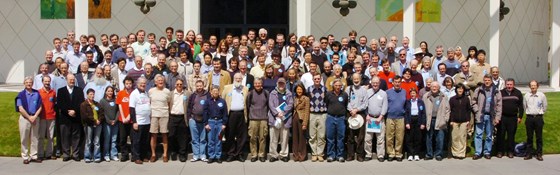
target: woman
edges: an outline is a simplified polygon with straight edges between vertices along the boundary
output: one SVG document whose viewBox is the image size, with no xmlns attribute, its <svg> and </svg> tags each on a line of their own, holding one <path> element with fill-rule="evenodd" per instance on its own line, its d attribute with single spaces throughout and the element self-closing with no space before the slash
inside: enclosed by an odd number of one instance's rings
<svg viewBox="0 0 560 175">
<path fill-rule="evenodd" d="M 421 41 L 419 46 L 422 50 L 423 54 L 424 52 L 423 57 L 427 56 L 431 57 L 434 55 L 429 52 L 428 43 L 425 41 Z"/>
<path fill-rule="evenodd" d="M 302 83 L 296 84 L 295 90 L 293 122 L 292 131 L 293 139 L 293 143 L 292 147 L 293 151 L 293 157 L 294 161 L 304 161 L 307 154 L 307 146 L 306 139 L 304 135 L 307 129 L 308 122 L 310 113 L 310 99 L 305 94 L 305 88 Z"/>
<path fill-rule="evenodd" d="M 87 100 L 81 103 L 80 107 L 80 111 L 82 122 L 85 128 L 85 142 L 84 157 L 85 163 L 91 163 L 93 159 L 95 163 L 101 163 L 100 140 L 100 136 L 102 129 L 101 123 L 104 119 L 103 111 L 100 110 L 98 103 L 93 100 L 95 95 L 95 91 L 91 88 L 86 91 L 87 95 Z M 93 145 L 93 153 L 91 148 Z"/>
<path fill-rule="evenodd" d="M 478 64 L 478 60 L 477 57 L 478 50 L 476 46 L 470 46 L 468 50 L 467 60 L 468 60 L 470 65 L 474 65 Z"/>
<path fill-rule="evenodd" d="M 105 120 L 104 127 L 104 142 L 103 153 L 105 161 L 109 162 L 111 160 L 118 161 L 117 141 L 118 131 L 119 130 L 117 122 L 118 107 L 115 103 L 115 96 L 114 94 L 115 90 L 112 86 L 108 86 L 105 90 L 105 94 L 103 98 L 99 103 L 100 107 L 103 112 Z"/>
<path fill-rule="evenodd" d="M 334 53 L 337 53 L 339 55 L 339 59 L 338 64 L 343 65 L 347 62 L 346 61 L 347 53 L 345 52 L 340 52 L 341 47 L 341 43 L 338 41 L 334 41 L 331 45 L 331 47 L 332 51 L 328 52 L 327 55 L 329 62 L 333 63 L 332 58 Z"/>
<path fill-rule="evenodd" d="M 233 75 L 239 71 L 238 66 L 239 60 L 237 59 L 229 59 L 229 65 L 227 70 L 229 73 L 231 78 L 232 76 L 233 78 Z"/>
<path fill-rule="evenodd" d="M 255 47 L 254 46 L 253 51 L 255 55 L 259 55 L 260 49 L 260 48 L 262 45 L 262 41 L 258 39 L 256 39 L 254 43 Z"/>
<path fill-rule="evenodd" d="M 301 83 L 299 79 L 300 76 L 298 76 L 296 70 L 294 69 L 289 69 L 287 72 L 286 76 L 287 78 L 286 88 L 291 92 L 295 92 L 295 89 L 297 85 Z"/>
<path fill-rule="evenodd" d="M 228 65 L 228 60 L 232 58 L 233 56 L 232 54 L 228 53 L 228 49 L 229 47 L 225 40 L 221 40 L 218 45 L 218 46 L 215 57 L 220 59 L 221 66 L 222 65 Z M 221 69 L 223 70 L 227 70 L 228 66 L 222 66 Z"/>
<path fill-rule="evenodd" d="M 446 77 L 443 82 L 443 86 L 441 86 L 441 92 L 445 94 L 448 98 L 448 100 L 452 97 L 456 95 L 454 84 L 453 78 L 449 77 Z"/>
<path fill-rule="evenodd" d="M 271 92 L 276 88 L 276 84 L 278 79 L 278 77 L 275 77 L 273 73 L 273 69 L 271 64 L 270 64 L 265 67 L 265 74 L 263 78 L 263 88 L 268 91 Z"/>
<path fill-rule="evenodd" d="M 310 46 L 308 41 L 307 36 L 300 36 L 298 40 L 298 44 L 303 48 L 303 53 L 307 52 L 311 52 L 312 50 L 312 48 Z"/>
<path fill-rule="evenodd" d="M 301 61 L 299 60 L 295 60 L 291 63 L 293 64 L 287 69 L 295 69 L 296 71 L 297 76 L 300 77 L 305 73 L 303 69 L 300 65 L 301 65 Z"/>
<path fill-rule="evenodd" d="M 274 76 L 277 77 L 286 77 L 285 74 L 287 69 L 286 68 L 282 63 L 281 65 L 281 55 L 277 53 L 273 53 L 271 56 L 273 61 L 271 64 L 273 68 Z M 293 62 L 292 63 L 293 65 Z"/>
<path fill-rule="evenodd" d="M 303 47 L 300 46 L 297 41 L 297 37 L 294 33 L 290 33 L 288 36 L 289 41 L 282 49 L 282 57 L 284 58 L 288 56 L 289 56 L 289 50 L 290 47 L 294 47 L 296 50 L 295 55 L 292 57 L 291 55 L 290 57 L 294 58 L 301 59 L 302 55 L 304 52 Z"/>
<path fill-rule="evenodd" d="M 451 129 L 452 127 L 451 134 L 452 141 L 451 144 L 451 151 L 453 158 L 458 159 L 464 159 L 465 157 L 467 142 L 467 128 L 469 128 L 470 123 L 469 123 L 471 115 L 472 110 L 472 106 L 470 105 L 470 101 L 469 97 L 465 94 L 466 88 L 464 84 L 457 84 L 455 87 L 456 95 L 449 100 L 450 110 L 450 114 L 449 118 Z"/>
<path fill-rule="evenodd" d="M 408 162 L 413 160 L 418 161 L 420 160 L 419 156 L 422 146 L 422 132 L 425 128 L 426 116 L 424 109 L 424 102 L 417 96 L 419 91 L 415 88 L 412 88 L 409 93 L 410 93 L 411 99 L 406 101 L 405 106 L 406 113 L 405 114 L 405 125 L 406 145 L 408 149 Z"/>
</svg>

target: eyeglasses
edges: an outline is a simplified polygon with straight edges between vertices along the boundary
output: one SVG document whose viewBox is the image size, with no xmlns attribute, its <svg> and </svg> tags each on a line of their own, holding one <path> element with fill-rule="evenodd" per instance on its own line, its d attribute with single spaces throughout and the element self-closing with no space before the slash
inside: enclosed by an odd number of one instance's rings
<svg viewBox="0 0 560 175">
<path fill-rule="evenodd" d="M 469 67 L 469 65 L 462 65 L 462 67 Z"/>
<path fill-rule="evenodd" d="M 184 84 L 176 84 L 176 86 L 182 86 Z"/>
<path fill-rule="evenodd" d="M 322 44 L 327 44 L 327 42 L 319 42 Z"/>
<path fill-rule="evenodd" d="M 405 56 L 407 54 L 400 54 L 400 56 Z"/>
</svg>

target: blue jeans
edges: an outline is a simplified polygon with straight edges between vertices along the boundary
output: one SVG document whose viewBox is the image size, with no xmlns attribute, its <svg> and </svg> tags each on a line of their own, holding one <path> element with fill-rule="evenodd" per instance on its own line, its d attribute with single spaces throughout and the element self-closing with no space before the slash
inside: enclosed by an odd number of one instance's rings
<svg viewBox="0 0 560 175">
<path fill-rule="evenodd" d="M 489 155 L 491 154 L 492 144 L 492 136 L 494 127 L 493 122 L 490 115 L 484 115 L 483 117 L 483 121 L 479 123 L 476 123 L 475 140 L 474 138 L 475 144 L 475 155 L 480 156 L 484 153 L 484 155 Z M 483 133 L 485 133 L 486 134 L 484 140 L 484 150 L 482 150 L 483 138 Z"/>
<path fill-rule="evenodd" d="M 221 141 L 219 137 L 222 130 L 222 122 L 223 122 L 220 118 L 220 120 L 209 119 L 208 121 L 208 125 L 209 125 L 211 129 L 208 133 L 208 155 L 210 159 L 219 159 L 221 158 L 222 150 L 222 145 Z"/>
<path fill-rule="evenodd" d="M 328 114 L 327 113 L 326 123 L 326 127 L 327 149 L 327 156 L 331 158 L 337 158 L 344 157 L 344 151 L 345 143 L 344 145 L 345 129 L 345 116 L 335 116 Z M 336 142 L 336 151 L 335 148 L 335 140 Z"/>
<path fill-rule="evenodd" d="M 101 132 L 103 128 L 100 124 L 99 126 L 85 126 L 85 132 L 86 136 L 84 154 L 84 159 L 89 161 L 94 160 L 99 160 L 101 159 L 100 146 L 100 138 Z M 91 149 L 93 145 L 93 158 L 92 155 Z"/>
<path fill-rule="evenodd" d="M 114 126 L 107 123 L 104 123 L 104 152 L 103 154 L 105 158 L 117 158 L 118 156 L 117 143 L 117 139 L 119 127 L 118 126 L 119 122 L 115 122 Z"/>
<path fill-rule="evenodd" d="M 207 144 L 206 139 L 206 133 L 204 123 L 197 123 L 194 119 L 190 119 L 189 122 L 189 127 L 192 139 L 191 145 L 192 143 L 193 157 L 195 159 L 206 159 L 206 148 Z M 220 128 L 221 130 L 221 125 Z"/>
<path fill-rule="evenodd" d="M 430 157 L 430 158 L 434 157 L 433 144 L 433 137 L 435 136 L 436 143 L 435 156 L 443 157 L 442 153 L 443 149 L 444 142 L 445 130 L 435 130 L 436 121 L 435 117 L 431 119 L 431 124 L 426 136 L 426 146 L 427 148 L 426 153 L 426 157 Z"/>
</svg>

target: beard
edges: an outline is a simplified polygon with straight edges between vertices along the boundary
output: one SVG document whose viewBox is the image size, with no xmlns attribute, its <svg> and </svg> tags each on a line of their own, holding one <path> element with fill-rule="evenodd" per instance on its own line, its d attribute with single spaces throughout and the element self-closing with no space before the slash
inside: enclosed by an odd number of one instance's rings
<svg viewBox="0 0 560 175">
<path fill-rule="evenodd" d="M 242 85 L 241 82 L 234 82 L 234 84 L 233 84 L 235 88 L 241 88 Z"/>
<path fill-rule="evenodd" d="M 104 85 L 108 82 L 107 81 L 104 77 L 100 77 L 94 76 L 92 78 L 92 82 L 99 86 Z"/>
</svg>

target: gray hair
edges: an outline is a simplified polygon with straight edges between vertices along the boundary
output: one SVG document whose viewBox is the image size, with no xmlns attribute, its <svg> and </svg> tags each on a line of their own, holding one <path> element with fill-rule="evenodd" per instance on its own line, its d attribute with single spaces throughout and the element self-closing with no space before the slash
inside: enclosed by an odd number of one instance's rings
<svg viewBox="0 0 560 175">
<path fill-rule="evenodd" d="M 147 81 L 148 80 L 144 77 L 139 77 L 137 80 L 137 85 L 138 85 L 142 82 L 146 83 Z"/>
<path fill-rule="evenodd" d="M 30 80 L 32 83 L 34 80 L 35 79 L 31 76 L 26 76 L 24 79 L 24 84 L 25 82 L 25 81 Z"/>
</svg>

